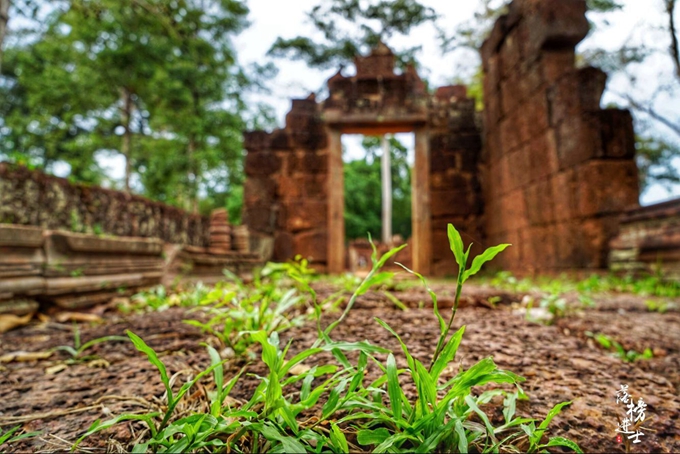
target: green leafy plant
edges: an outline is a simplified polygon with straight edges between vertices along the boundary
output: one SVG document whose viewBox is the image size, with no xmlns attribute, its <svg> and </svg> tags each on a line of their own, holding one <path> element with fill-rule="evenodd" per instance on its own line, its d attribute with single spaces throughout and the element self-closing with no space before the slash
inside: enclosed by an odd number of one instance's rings
<svg viewBox="0 0 680 454">
<path fill-rule="evenodd" d="M 106 342 L 121 341 L 127 341 L 128 339 L 123 336 L 105 336 L 91 340 L 85 343 L 81 342 L 79 327 L 74 323 L 73 328 L 73 346 L 63 345 L 55 347 L 54 350 L 60 351 L 64 351 L 71 356 L 67 362 L 67 364 L 72 364 L 89 361 L 96 358 L 93 356 L 84 355 L 86 354 L 84 353 L 96 345 Z"/>
<path fill-rule="evenodd" d="M 634 362 L 640 359 L 650 359 L 654 356 L 651 348 L 647 348 L 641 353 L 633 349 L 627 350 L 618 342 L 612 338 L 602 333 L 593 334 L 592 332 L 586 332 L 587 336 L 592 337 L 605 349 L 613 351 L 623 362 Z"/>
<path fill-rule="evenodd" d="M 304 306 L 302 297 L 297 289 L 293 288 L 283 291 L 284 283 L 287 279 L 291 282 L 305 282 L 306 286 L 314 272 L 309 268 L 306 260 L 298 260 L 285 264 L 268 264 L 260 272 L 255 273 L 252 285 L 246 285 L 237 277 L 227 272 L 230 281 L 219 283 L 201 299 L 198 306 L 199 310 L 210 316 L 208 322 L 193 319 L 183 321 L 216 337 L 224 347 L 228 347 L 237 355 L 243 355 L 255 341 L 251 337 L 250 333 L 262 330 L 269 334 L 275 331 L 283 331 L 291 327 L 301 325 L 308 316 L 305 311 L 299 310 Z M 291 279 L 290 275 L 295 275 L 297 280 Z"/>
<path fill-rule="evenodd" d="M 166 404 L 164 413 L 154 412 L 146 414 L 124 414 L 106 421 L 97 420 L 90 427 L 74 444 L 71 450 L 75 450 L 86 437 L 124 421 L 143 421 L 151 432 L 151 439 L 147 442 L 136 445 L 132 452 L 146 452 L 149 447 L 156 451 L 184 452 L 186 450 L 193 450 L 204 447 L 203 443 L 211 435 L 211 431 L 201 430 L 207 427 L 212 431 L 219 422 L 213 419 L 209 419 L 207 415 L 195 415 L 170 423 L 176 407 L 186 393 L 199 381 L 214 370 L 222 367 L 223 361 L 219 360 L 219 355 L 212 347 L 207 346 L 213 364 L 207 369 L 199 373 L 190 381 L 182 385 L 178 392 L 174 393 L 167 370 L 155 351 L 144 342 L 140 337 L 128 330 L 127 334 L 137 350 L 145 354 L 151 364 L 155 366 L 159 372 L 161 380 L 165 388 Z M 211 409 L 215 412 L 234 384 L 218 388 L 217 395 Z M 160 422 L 155 421 L 160 417 Z"/>
<path fill-rule="evenodd" d="M 645 304 L 649 312 L 657 312 L 662 314 L 667 312 L 669 310 L 675 309 L 677 306 L 677 304 L 670 302 L 666 301 L 646 300 Z"/>
<path fill-rule="evenodd" d="M 0 449 L 3 445 L 12 443 L 37 436 L 41 434 L 41 431 L 36 431 L 15 435 L 21 429 L 20 425 L 11 428 L 5 432 L 0 432 Z"/>
<path fill-rule="evenodd" d="M 408 367 L 400 370 L 394 352 L 365 342 L 349 342 L 331 339 L 334 331 L 347 317 L 359 296 L 391 279 L 395 274 L 380 271 L 381 267 L 402 248 L 393 249 L 379 258 L 374 246 L 371 270 L 356 289 L 338 318 L 322 330 L 322 307 L 303 269 L 288 268 L 286 274 L 311 296 L 318 337 L 311 347 L 289 357 L 292 340 L 282 347 L 278 333 L 282 325 L 247 332 L 248 339 L 261 347 L 261 359 L 268 369 L 249 401 L 235 408 L 231 406 L 227 397 L 244 370 L 225 384 L 222 359 L 213 347 L 207 346 L 212 366 L 198 374 L 175 394 L 167 370 L 154 351 L 132 332 L 127 333 L 135 346 L 158 370 L 166 390 L 166 403 L 164 411 L 145 414 L 125 414 L 104 422 L 96 421 L 72 448 L 89 435 L 124 421 L 142 421 L 149 427 L 150 438 L 134 447 L 133 452 L 157 451 L 296 452 L 349 452 L 369 449 L 373 452 L 430 452 L 434 451 L 493 452 L 510 449 L 536 453 L 553 446 L 563 446 L 581 452 L 574 442 L 558 437 L 546 439 L 545 434 L 551 421 L 569 402 L 556 405 L 542 422 L 516 416 L 516 400 L 527 398 L 518 384 L 524 379 L 497 367 L 491 357 L 483 359 L 466 370 L 461 367 L 452 377 L 447 378 L 465 331 L 465 325 L 454 331 L 454 323 L 463 284 L 509 245 L 491 247 L 475 258 L 468 268 L 470 248 L 464 249 L 462 239 L 453 226 L 448 227 L 450 245 L 459 266 L 454 307 L 447 321 L 439 311 L 436 296 L 422 275 L 410 270 L 425 286 L 431 298 L 439 327 L 439 338 L 428 364 L 413 356 L 399 334 L 383 320 L 376 318 L 378 324 L 397 339 Z M 175 419 L 174 413 L 178 403 L 186 393 L 212 371 L 215 391 L 211 393 L 209 411 Z M 503 396 L 503 423 L 495 427 L 481 407 L 497 396 Z M 213 307 L 229 304 L 239 292 L 225 293 L 225 288 L 218 288 L 208 299 L 220 301 Z M 485 391 L 476 397 L 472 388 L 493 383 L 516 385 L 515 393 L 499 389 Z M 379 378 L 365 384 L 369 363 L 379 368 Z M 267 297 L 270 290 L 255 278 L 254 284 L 259 297 Z M 335 365 L 316 358 L 322 354 L 334 356 Z M 415 385 L 415 397 L 404 388 L 408 383 Z M 359 356 L 355 363 L 349 360 L 348 352 Z M 279 298 L 289 293 L 274 292 Z M 310 359 L 316 366 L 304 365 Z"/>
</svg>

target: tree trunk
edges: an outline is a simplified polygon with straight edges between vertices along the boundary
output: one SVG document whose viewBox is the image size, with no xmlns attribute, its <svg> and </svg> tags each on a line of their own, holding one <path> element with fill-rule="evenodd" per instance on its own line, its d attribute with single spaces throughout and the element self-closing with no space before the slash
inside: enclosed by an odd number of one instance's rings
<svg viewBox="0 0 680 454">
<path fill-rule="evenodd" d="M 383 135 L 381 141 L 382 149 L 381 168 L 382 190 L 382 242 L 385 244 L 392 244 L 392 192 L 390 144 L 386 135 Z"/>
<path fill-rule="evenodd" d="M 10 0 L 0 0 L 0 73 L 1 73 L 3 53 L 3 44 L 9 18 L 9 14 Z"/>
<path fill-rule="evenodd" d="M 187 153 L 189 161 L 189 179 L 191 186 L 191 194 L 190 196 L 191 210 L 194 214 L 198 214 L 199 210 L 199 177 L 197 167 L 196 156 L 195 158 L 196 144 L 194 136 L 190 137 L 187 149 Z"/>
<path fill-rule="evenodd" d="M 669 32 L 671 36 L 671 56 L 673 60 L 675 67 L 676 76 L 680 81 L 680 46 L 678 39 L 674 15 L 675 12 L 676 0 L 666 0 L 666 7 L 667 13 L 669 17 Z"/>
<path fill-rule="evenodd" d="M 123 105 L 122 110 L 122 125 L 124 128 L 124 133 L 121 151 L 125 159 L 125 192 L 131 192 L 130 179 L 132 171 L 131 154 L 132 131 L 130 127 L 133 107 L 132 98 L 132 94 L 126 89 L 122 89 L 122 96 Z"/>
</svg>

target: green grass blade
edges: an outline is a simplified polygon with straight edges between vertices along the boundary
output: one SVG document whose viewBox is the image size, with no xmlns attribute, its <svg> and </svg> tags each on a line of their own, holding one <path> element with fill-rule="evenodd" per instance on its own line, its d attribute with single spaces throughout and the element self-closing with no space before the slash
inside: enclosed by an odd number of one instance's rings
<svg viewBox="0 0 680 454">
<path fill-rule="evenodd" d="M 83 440 L 93 434 L 104 430 L 124 421 L 144 421 L 149 427 L 151 431 L 152 437 L 155 437 L 157 432 L 152 418 L 159 416 L 160 413 L 155 412 L 141 415 L 124 414 L 103 422 L 100 420 L 96 420 L 90 427 L 85 434 L 76 441 L 71 448 L 73 452 Z"/>
<path fill-rule="evenodd" d="M 380 259 L 377 264 L 377 268 L 382 268 L 380 267 L 384 266 L 387 261 L 388 260 L 399 252 L 407 246 L 407 243 L 396 248 L 394 248 L 384 254 Z"/>
<path fill-rule="evenodd" d="M 431 412 L 431 410 L 437 406 L 437 390 L 436 385 L 431 376 L 427 370 L 420 361 L 414 359 L 416 367 L 416 372 L 419 378 L 416 384 L 420 403 L 423 416 Z"/>
<path fill-rule="evenodd" d="M 454 424 L 454 429 L 458 439 L 458 443 L 457 448 L 459 453 L 468 453 L 469 449 L 467 436 L 465 430 L 461 421 L 457 419 Z"/>
<path fill-rule="evenodd" d="M 373 430 L 369 429 L 364 429 L 359 431 L 357 435 L 357 440 L 360 445 L 365 446 L 374 445 L 378 445 L 384 442 L 390 436 L 390 432 L 385 428 L 381 428 Z"/>
<path fill-rule="evenodd" d="M 399 381 L 396 360 L 391 352 L 388 356 L 386 365 L 387 375 L 388 394 L 390 399 L 390 404 L 394 418 L 398 421 L 402 419 L 402 403 L 403 393 Z"/>
<path fill-rule="evenodd" d="M 5 433 L 0 436 L 0 445 L 1 445 L 9 440 L 13 433 L 20 429 L 22 425 L 18 425 L 10 429 Z"/>
<path fill-rule="evenodd" d="M 175 401 L 174 400 L 169 378 L 166 368 L 157 355 L 155 351 L 151 348 L 138 336 L 129 330 L 126 330 L 127 335 L 131 340 L 137 350 L 147 355 L 149 362 L 153 364 L 159 371 L 163 383 L 167 392 L 169 402 Z"/>
<path fill-rule="evenodd" d="M 400 263 L 397 263 L 397 265 L 401 266 L 404 270 L 411 274 L 415 275 L 421 282 L 430 296 L 431 300 L 433 304 L 433 309 L 438 321 L 440 329 L 440 335 L 444 334 L 446 330 L 446 321 L 441 315 L 439 311 L 438 304 L 438 300 L 436 294 L 429 286 L 424 276 L 412 270 Z"/>
<path fill-rule="evenodd" d="M 79 354 L 87 350 L 91 347 L 97 344 L 105 342 L 114 341 L 127 341 L 128 338 L 121 336 L 112 336 L 106 336 L 91 340 L 81 346 L 78 350 Z"/>
<path fill-rule="evenodd" d="M 551 422 L 553 418 L 559 414 L 565 406 L 571 405 L 572 401 L 566 401 L 568 402 L 563 402 L 555 405 L 548 413 L 546 417 L 540 424 L 537 429 L 537 432 L 539 432 L 539 440 L 543 433 L 547 428 Z"/>
<path fill-rule="evenodd" d="M 548 444 L 542 445 L 543 449 L 544 448 L 556 446 L 561 446 L 566 447 L 571 449 L 575 452 L 579 454 L 583 454 L 583 452 L 578 445 L 574 442 L 565 438 L 561 437 L 554 437 L 549 440 Z"/>
<path fill-rule="evenodd" d="M 336 424 L 332 422 L 331 427 L 330 437 L 333 444 L 335 448 L 337 448 L 340 452 L 344 453 L 348 453 L 350 452 L 348 444 L 345 436 L 341 429 Z"/>
<path fill-rule="evenodd" d="M 223 395 L 222 391 L 224 382 L 224 372 L 222 367 L 215 367 L 213 372 L 216 388 L 216 398 L 211 404 L 211 415 L 215 417 L 219 416 L 221 412 Z M 218 352 L 210 345 L 206 345 L 211 361 L 211 365 L 214 366 L 220 365 L 222 360 Z"/>
<path fill-rule="evenodd" d="M 483 421 L 487 431 L 487 435 L 495 444 L 497 441 L 494 434 L 495 430 L 488 417 L 477 405 L 472 395 L 468 395 L 464 398 L 465 402 L 480 418 Z"/>
<path fill-rule="evenodd" d="M 454 359 L 462 339 L 466 327 L 462 326 L 449 340 L 443 349 L 441 353 L 433 365 L 430 372 L 433 379 L 436 383 L 439 377 L 448 364 Z"/>
</svg>

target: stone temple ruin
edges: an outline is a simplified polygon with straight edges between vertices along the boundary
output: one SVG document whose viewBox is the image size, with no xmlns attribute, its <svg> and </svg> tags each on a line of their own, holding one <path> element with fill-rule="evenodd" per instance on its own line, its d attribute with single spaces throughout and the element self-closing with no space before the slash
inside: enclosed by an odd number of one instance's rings
<svg viewBox="0 0 680 454">
<path fill-rule="evenodd" d="M 393 53 L 382 44 L 366 57 L 356 57 L 356 75 L 348 78 L 339 73 L 328 80 L 328 98 L 319 104 L 313 97 L 294 101 L 284 128 L 270 133 L 254 132 L 245 135 L 246 161 L 245 220 L 254 234 L 273 242 L 273 258 L 284 261 L 297 253 L 308 256 L 335 273 L 345 269 L 343 180 L 340 137 L 344 133 L 380 134 L 411 131 L 415 133 L 415 167 L 413 173 L 413 235 L 410 242 L 413 267 L 426 274 L 443 275 L 453 270 L 452 256 L 447 250 L 446 223 L 453 223 L 472 241 L 486 245 L 507 242 L 515 245 L 501 259 L 503 268 L 527 270 L 606 268 L 610 241 L 617 232 L 622 213 L 638 206 L 639 191 L 632 117 L 628 111 L 599 108 L 607 76 L 596 68 L 575 68 L 575 47 L 589 31 L 584 0 L 514 0 L 507 15 L 500 18 L 481 50 L 484 70 L 484 118 L 477 118 L 473 99 L 469 99 L 463 86 L 444 86 L 429 95 L 413 67 L 395 74 Z"/>
<path fill-rule="evenodd" d="M 413 67 L 395 73 L 395 59 L 390 49 L 381 44 L 367 56 L 356 56 L 356 74 L 348 77 L 339 72 L 328 80 L 328 98 L 318 103 L 314 97 L 293 100 L 283 130 L 246 132 L 244 226 L 230 227 L 225 211 L 215 212 L 211 219 L 128 194 L 75 184 L 19 167 L 0 164 L 0 296 L 0 312 L 28 313 L 39 299 L 67 307 L 79 307 L 155 283 L 182 280 L 215 281 L 223 268 L 242 273 L 267 260 L 285 261 L 299 255 L 311 260 L 315 269 L 338 274 L 349 267 L 344 224 L 344 191 L 341 134 L 358 133 L 370 135 L 413 131 L 415 138 L 415 164 L 412 173 L 412 238 L 408 239 L 412 268 L 428 276 L 451 274 L 455 268 L 446 237 L 446 224 L 453 223 L 467 240 L 485 246 L 506 242 L 514 244 L 494 262 L 506 269 L 526 272 L 595 269 L 654 271 L 660 264 L 665 271 L 680 275 L 680 200 L 639 208 L 639 189 L 632 118 L 629 111 L 599 108 L 607 76 L 596 68 L 575 68 L 575 47 L 589 31 L 585 0 L 515 0 L 496 24 L 481 50 L 484 74 L 484 112 L 478 113 L 464 86 L 444 86 L 430 94 Z"/>
</svg>

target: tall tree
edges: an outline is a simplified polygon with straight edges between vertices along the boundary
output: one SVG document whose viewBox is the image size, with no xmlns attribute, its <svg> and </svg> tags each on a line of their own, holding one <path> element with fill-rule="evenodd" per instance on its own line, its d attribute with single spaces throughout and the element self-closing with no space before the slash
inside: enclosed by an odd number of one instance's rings
<svg viewBox="0 0 680 454">
<path fill-rule="evenodd" d="M 10 0 L 0 0 L 0 71 L 1 71 L 3 52 L 2 50 L 8 22 L 9 20 L 9 14 Z"/>
<path fill-rule="evenodd" d="M 226 194 L 240 184 L 242 151 L 241 133 L 247 121 L 251 126 L 262 118 L 261 112 L 247 113 L 243 93 L 253 89 L 258 75 L 271 75 L 271 68 L 244 69 L 239 66 L 230 40 L 246 26 L 247 8 L 238 0 L 70 0 L 65 6 L 51 11 L 35 42 L 17 43 L 8 50 L 8 65 L 4 72 L 8 83 L 0 85 L 0 124 L 0 152 L 7 155 L 18 151 L 47 167 L 58 161 L 69 162 L 75 179 L 95 181 L 95 152 L 103 151 L 123 154 L 126 162 L 125 187 L 130 189 L 133 175 L 138 175 L 137 188 L 152 197 L 197 211 L 200 197 L 210 198 L 209 203 L 227 204 Z"/>
<path fill-rule="evenodd" d="M 324 69 L 337 67 L 351 61 L 358 54 L 364 54 L 381 41 L 389 44 L 392 38 L 400 36 L 405 37 L 415 28 L 426 23 L 433 23 L 438 16 L 433 9 L 413 0 L 376 0 L 368 2 L 357 0 L 331 0 L 321 2 L 308 13 L 307 17 L 323 38 L 312 37 L 278 38 L 269 51 L 270 55 L 306 61 L 309 66 Z M 421 46 L 413 46 L 394 50 L 401 63 L 415 63 L 415 54 Z"/>
<path fill-rule="evenodd" d="M 241 150 L 240 132 L 244 126 L 241 115 L 246 110 L 240 94 L 250 81 L 236 64 L 236 55 L 231 43 L 231 37 L 247 25 L 245 20 L 248 10 L 241 2 L 230 0 L 212 1 L 209 9 L 204 1 L 177 1 L 179 19 L 175 23 L 176 38 L 171 40 L 166 63 L 156 71 L 152 84 L 156 89 L 149 99 L 151 106 L 152 129 L 176 137 L 177 154 L 183 162 L 180 166 L 186 173 L 183 179 L 189 201 L 189 208 L 196 212 L 199 208 L 199 195 L 204 173 L 215 169 L 223 164 L 233 171 Z M 234 172 L 228 172 L 232 178 Z"/>
</svg>

